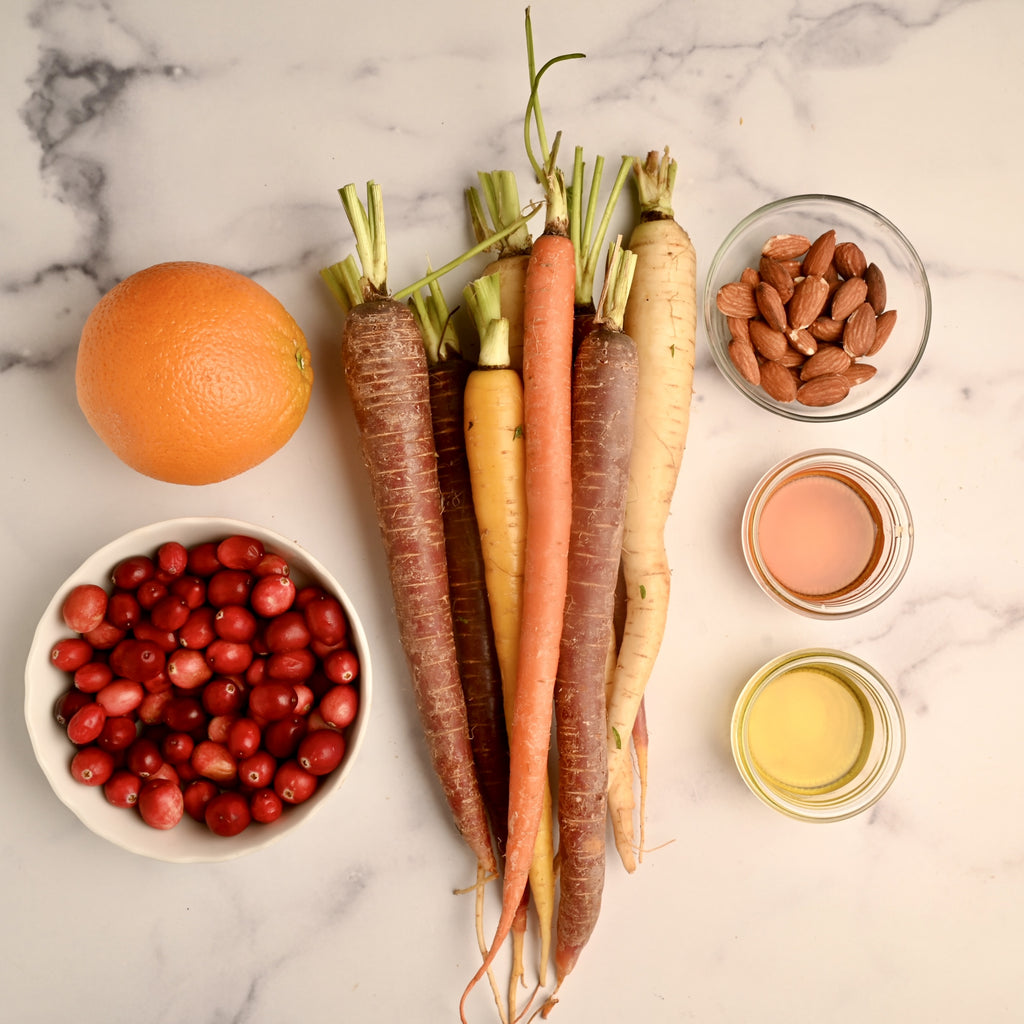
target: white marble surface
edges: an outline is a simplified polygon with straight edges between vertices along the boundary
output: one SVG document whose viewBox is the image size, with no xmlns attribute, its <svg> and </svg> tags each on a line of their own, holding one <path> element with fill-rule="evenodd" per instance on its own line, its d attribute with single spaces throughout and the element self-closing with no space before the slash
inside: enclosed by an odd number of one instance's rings
<svg viewBox="0 0 1024 1024">
<path fill-rule="evenodd" d="M 283 1022 L 450 1021 L 477 957 L 469 902 L 450 893 L 471 881 L 473 862 L 453 833 L 425 762 L 390 613 L 387 587 L 336 358 L 339 318 L 316 270 L 352 250 L 336 188 L 375 177 L 384 187 L 395 287 L 463 248 L 468 236 L 462 193 L 479 169 L 510 167 L 528 181 L 520 125 L 526 82 L 522 5 L 451 0 L 374 4 L 94 0 L 6 0 L 1 13 L 0 426 L 3 448 L 0 536 L 5 561 L 0 651 L 8 712 L 0 717 L 0 1003 L 5 1021 Z M 552 1019 L 666 1022 L 1009 1022 L 1024 1018 L 1019 969 L 1024 901 L 1024 830 L 1020 794 L 1021 657 L 1024 356 L 1019 335 L 1024 6 L 1016 0 L 812 0 L 572 2 L 534 4 L 539 57 L 581 49 L 588 59 L 554 70 L 544 99 L 548 126 L 607 158 L 669 145 L 680 164 L 676 211 L 695 239 L 703 274 L 721 236 L 747 211 L 776 196 L 811 190 L 851 195 L 890 216 L 914 241 L 930 272 L 935 309 L 930 347 L 914 381 L 884 409 L 845 425 L 790 424 L 745 405 L 717 373 L 701 341 L 692 429 L 669 536 L 676 577 L 671 635 L 648 694 L 652 736 L 649 855 L 633 877 L 610 864 L 602 920 Z M 34 623 L 56 585 L 86 554 L 120 532 L 162 517 L 211 512 L 255 520 L 307 543 L 359 601 L 376 651 L 378 688 L 371 733 L 359 770 L 315 820 L 289 840 L 232 864 L 171 866 L 127 854 L 88 833 L 54 797 L 34 763 L 20 711 L 23 664 Z M 221 263 L 251 274 L 284 302 L 309 335 L 318 376 L 309 415 L 287 449 L 241 478 L 196 490 L 153 482 L 122 466 L 91 433 L 75 404 L 73 372 L 78 331 L 91 306 L 114 281 L 149 264 L 179 257 Z M 902 775 L 876 810 L 848 823 L 809 827 L 773 814 L 745 790 L 729 758 L 727 724 L 733 698 L 750 671 L 777 653 L 813 643 L 844 647 L 874 663 L 900 692 L 910 740 Z M 736 520 L 750 485 L 777 458 L 819 444 L 850 448 L 881 462 L 903 485 L 916 515 L 917 547 L 908 577 L 886 605 L 850 622 L 816 623 L 772 606 L 745 574 Z M 472 1021 L 496 1019 L 483 988 L 470 1001 Z"/>
</svg>

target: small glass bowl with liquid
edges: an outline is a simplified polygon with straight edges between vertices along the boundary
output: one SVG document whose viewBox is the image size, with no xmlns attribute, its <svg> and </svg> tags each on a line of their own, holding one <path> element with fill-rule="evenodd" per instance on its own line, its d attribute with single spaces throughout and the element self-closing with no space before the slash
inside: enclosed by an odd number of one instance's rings
<svg viewBox="0 0 1024 1024">
<path fill-rule="evenodd" d="M 742 547 L 748 568 L 761 589 L 779 604 L 809 616 L 823 618 L 849 617 L 873 608 L 890 595 L 907 571 L 913 548 L 914 530 L 910 509 L 900 487 L 881 467 L 859 455 L 835 449 L 818 449 L 795 455 L 777 464 L 762 477 L 749 496 L 742 518 Z"/>
<path fill-rule="evenodd" d="M 794 818 L 810 822 L 838 821 L 859 814 L 876 802 L 891 786 L 903 760 L 906 730 L 898 699 L 884 679 L 869 665 L 850 654 L 828 649 L 804 649 L 785 654 L 764 665 L 747 681 L 734 707 L 731 730 L 732 751 L 737 767 L 748 788 L 767 805 Z"/>
</svg>

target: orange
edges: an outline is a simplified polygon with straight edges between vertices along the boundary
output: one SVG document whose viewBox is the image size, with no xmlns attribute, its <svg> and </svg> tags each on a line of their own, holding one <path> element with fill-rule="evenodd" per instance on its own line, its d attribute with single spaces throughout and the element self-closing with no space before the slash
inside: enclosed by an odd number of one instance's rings
<svg viewBox="0 0 1024 1024">
<path fill-rule="evenodd" d="M 79 405 L 96 434 L 125 463 L 141 473 L 166 482 L 198 485 L 224 480 L 257 465 L 284 446 L 300 424 L 308 407 L 313 378 L 311 357 L 302 331 L 277 299 L 250 278 L 223 267 L 197 262 L 168 262 L 147 268 L 124 279 L 101 298 L 84 324 L 77 357 L 76 386 Z"/>
</svg>

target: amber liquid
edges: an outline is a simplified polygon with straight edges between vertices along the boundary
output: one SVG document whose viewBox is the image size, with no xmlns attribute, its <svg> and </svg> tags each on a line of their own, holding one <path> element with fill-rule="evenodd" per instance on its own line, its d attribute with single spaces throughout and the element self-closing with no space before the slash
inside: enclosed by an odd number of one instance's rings
<svg viewBox="0 0 1024 1024">
<path fill-rule="evenodd" d="M 823 599 L 847 593 L 865 580 L 878 563 L 882 545 L 881 517 L 874 503 L 863 490 L 846 477 L 835 473 L 816 470 L 797 474 L 783 482 L 766 500 L 760 514 L 757 527 L 757 541 L 765 568 L 783 589 L 802 597 Z"/>
</svg>

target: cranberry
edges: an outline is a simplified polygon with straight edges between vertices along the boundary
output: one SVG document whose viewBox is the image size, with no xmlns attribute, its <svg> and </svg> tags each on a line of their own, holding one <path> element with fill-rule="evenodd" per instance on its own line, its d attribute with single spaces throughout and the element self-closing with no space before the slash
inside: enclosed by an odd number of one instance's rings
<svg viewBox="0 0 1024 1024">
<path fill-rule="evenodd" d="M 93 700 L 77 710 L 68 721 L 66 729 L 68 736 L 72 743 L 82 746 L 95 742 L 102 731 L 107 715 L 105 709 Z"/>
<path fill-rule="evenodd" d="M 255 686 L 267 681 L 267 659 L 263 656 L 256 656 L 252 661 L 246 670 L 244 678 L 246 683 L 250 686 Z"/>
<path fill-rule="evenodd" d="M 277 769 L 277 760 L 268 750 L 258 750 L 238 763 L 238 778 L 243 785 L 252 789 L 260 789 L 271 785 Z"/>
<path fill-rule="evenodd" d="M 216 637 L 213 623 L 217 611 L 205 604 L 192 610 L 187 620 L 179 629 L 177 634 L 180 645 L 187 648 L 201 650 L 208 646 Z"/>
<path fill-rule="evenodd" d="M 283 809 L 283 803 L 280 797 L 270 788 L 264 788 L 251 793 L 249 800 L 250 811 L 253 820 L 259 823 L 267 824 L 277 820 L 281 816 Z"/>
<path fill-rule="evenodd" d="M 247 799 L 238 792 L 225 792 L 212 797 L 206 804 L 204 816 L 207 825 L 211 831 L 220 836 L 230 837 L 241 833 L 251 823 L 251 815 Z"/>
<path fill-rule="evenodd" d="M 236 721 L 238 716 L 233 714 L 223 714 L 212 716 L 207 723 L 206 732 L 206 738 L 220 744 L 226 745 L 231 725 Z"/>
<path fill-rule="evenodd" d="M 347 648 L 343 648 L 332 652 L 325 658 L 323 665 L 324 672 L 332 682 L 340 684 L 352 682 L 358 676 L 359 666 L 358 659 L 354 652 Z"/>
<path fill-rule="evenodd" d="M 145 695 L 145 691 L 141 684 L 127 679 L 116 679 L 109 683 L 96 693 L 96 700 L 110 716 L 124 716 L 137 710 Z"/>
<path fill-rule="evenodd" d="M 166 661 L 166 653 L 157 645 L 151 641 L 139 640 L 132 637 L 126 637 L 110 652 L 110 666 L 118 676 L 141 682 L 163 671 Z"/>
<path fill-rule="evenodd" d="M 161 779 L 169 781 L 173 783 L 180 788 L 181 784 L 181 780 L 176 767 L 169 762 L 165 760 L 160 766 L 149 778 L 153 780 Z"/>
<path fill-rule="evenodd" d="M 107 663 L 94 660 L 86 663 L 76 670 L 73 677 L 75 687 L 83 693 L 94 694 L 98 692 L 115 678 L 113 671 Z"/>
<path fill-rule="evenodd" d="M 301 767 L 316 776 L 326 775 L 334 770 L 341 763 L 345 750 L 345 741 L 341 733 L 331 729 L 319 729 L 306 734 L 298 746 L 297 759 Z"/>
<path fill-rule="evenodd" d="M 293 687 L 283 682 L 269 682 L 253 688 L 249 695 L 249 709 L 254 716 L 269 722 L 283 718 L 293 712 L 297 702 L 297 697 Z"/>
<path fill-rule="evenodd" d="M 108 593 L 101 587 L 95 584 L 80 584 L 71 589 L 63 602 L 61 612 L 65 624 L 74 632 L 83 634 L 95 628 L 104 620 L 108 603 Z"/>
<path fill-rule="evenodd" d="M 265 618 L 271 618 L 282 614 L 291 608 L 296 596 L 296 586 L 289 576 L 280 574 L 271 574 L 257 579 L 250 594 L 249 603 L 255 613 Z"/>
<path fill-rule="evenodd" d="M 285 760 L 295 754 L 301 741 L 308 729 L 308 720 L 306 716 L 296 715 L 289 715 L 283 718 L 269 723 L 263 731 L 263 744 L 266 750 L 279 760 Z"/>
<path fill-rule="evenodd" d="M 213 542 L 204 542 L 194 546 L 188 550 L 187 563 L 187 571 L 191 574 L 203 578 L 211 576 L 222 567 L 216 555 L 217 544 Z"/>
<path fill-rule="evenodd" d="M 310 687 L 301 682 L 292 684 L 296 695 L 295 713 L 305 716 L 309 714 L 313 706 L 314 700 L 314 693 Z"/>
<path fill-rule="evenodd" d="M 164 692 L 172 688 L 172 683 L 165 670 L 155 676 L 143 681 L 142 684 L 147 693 L 155 693 Z"/>
<path fill-rule="evenodd" d="M 316 657 L 310 649 L 305 648 L 297 650 L 272 653 L 267 660 L 267 676 L 272 680 L 282 680 L 292 682 L 300 682 L 310 677 L 316 667 Z"/>
<path fill-rule="evenodd" d="M 215 673 L 228 675 L 244 673 L 251 663 L 254 655 L 252 647 L 247 644 L 236 643 L 220 639 L 216 639 L 207 646 L 205 654 L 207 663 Z"/>
<path fill-rule="evenodd" d="M 163 709 L 162 722 L 173 731 L 196 733 L 205 728 L 207 717 L 199 698 L 193 696 L 181 695 L 172 697 Z"/>
<path fill-rule="evenodd" d="M 143 781 L 126 769 L 115 769 L 108 780 L 103 784 L 104 794 L 108 802 L 117 807 L 128 808 L 135 806 Z"/>
<path fill-rule="evenodd" d="M 127 635 L 127 630 L 119 628 L 105 621 L 82 636 L 95 650 L 110 650 Z"/>
<path fill-rule="evenodd" d="M 127 749 L 126 754 L 125 767 L 143 779 L 147 779 L 160 769 L 163 764 L 163 757 L 155 742 L 147 736 L 139 736 Z"/>
<path fill-rule="evenodd" d="M 156 602 L 151 609 L 150 616 L 152 623 L 159 629 L 173 632 L 183 626 L 188 619 L 192 609 L 184 598 L 177 594 L 167 593 Z"/>
<path fill-rule="evenodd" d="M 172 541 L 159 546 L 157 553 L 157 563 L 160 571 L 171 577 L 181 576 L 187 568 L 188 553 L 185 547 L 177 542 Z"/>
<path fill-rule="evenodd" d="M 232 783 L 237 777 L 238 764 L 225 745 L 211 740 L 204 740 L 196 744 L 189 761 L 200 775 L 220 784 Z"/>
<path fill-rule="evenodd" d="M 311 601 L 304 606 L 303 613 L 308 628 L 313 639 L 332 647 L 340 644 L 346 640 L 348 631 L 347 620 L 341 604 L 338 600 L 328 595 Z"/>
<path fill-rule="evenodd" d="M 137 804 L 141 816 L 147 825 L 159 829 L 166 830 L 172 828 L 181 820 L 184 810 L 184 799 L 180 788 L 173 782 L 167 779 L 154 779 L 148 781 L 141 787 L 138 797 Z"/>
<path fill-rule="evenodd" d="M 54 706 L 54 716 L 58 725 L 66 727 L 72 716 L 82 707 L 92 702 L 93 698 L 88 694 L 76 689 L 66 691 L 59 696 Z"/>
<path fill-rule="evenodd" d="M 58 640 L 51 650 L 50 658 L 55 667 L 64 671 L 74 672 L 93 658 L 93 646 L 86 640 L 79 637 L 72 637 Z"/>
<path fill-rule="evenodd" d="M 265 640 L 269 651 L 273 653 L 293 651 L 308 647 L 312 637 L 302 612 L 295 610 L 289 610 L 268 621 L 265 632 Z"/>
<path fill-rule="evenodd" d="M 259 577 L 271 575 L 287 575 L 291 572 L 287 562 L 282 556 L 275 553 L 267 552 L 263 557 L 259 563 L 253 570 L 254 574 Z"/>
<path fill-rule="evenodd" d="M 318 781 L 317 777 L 305 769 L 294 760 L 290 760 L 281 765 L 275 774 L 273 787 L 278 796 L 286 803 L 291 804 L 303 803 L 312 796 L 317 787 Z"/>
<path fill-rule="evenodd" d="M 359 703 L 358 693 L 355 687 L 346 684 L 336 686 L 325 694 L 318 705 L 318 710 L 327 724 L 340 729 L 349 726 L 355 718 L 358 711 Z"/>
<path fill-rule="evenodd" d="M 309 584 L 301 588 L 297 593 L 295 604 L 300 610 L 304 610 L 307 605 L 313 601 L 328 596 L 327 592 L 320 586 L 313 584 Z"/>
<path fill-rule="evenodd" d="M 201 688 L 212 678 L 214 673 L 202 651 L 186 648 L 179 648 L 168 656 L 166 667 L 167 674 L 173 685 L 182 690 L 192 691 Z"/>
<path fill-rule="evenodd" d="M 153 609 L 159 601 L 168 594 L 167 583 L 155 577 L 143 582 L 136 591 L 135 595 L 140 608 L 148 611 Z"/>
<path fill-rule="evenodd" d="M 163 721 L 164 712 L 166 707 L 175 696 L 169 687 L 168 689 L 156 692 L 148 692 L 139 706 L 137 714 L 139 719 L 144 725 L 153 726 Z"/>
<path fill-rule="evenodd" d="M 220 569 L 208 580 L 206 601 L 217 609 L 226 605 L 244 604 L 248 602 L 252 586 L 252 576 L 243 570 Z"/>
<path fill-rule="evenodd" d="M 175 579 L 169 586 L 169 592 L 181 597 L 191 609 L 196 609 L 202 606 L 206 598 L 206 583 L 204 579 L 190 574 Z"/>
<path fill-rule="evenodd" d="M 213 624 L 217 636 L 225 640 L 242 643 L 249 643 L 255 638 L 257 631 L 257 618 L 247 607 L 240 605 L 227 605 L 220 608 L 215 614 Z"/>
<path fill-rule="evenodd" d="M 229 729 L 227 739 L 227 746 L 229 751 L 235 758 L 242 760 L 254 754 L 259 748 L 261 740 L 261 730 L 257 723 L 251 718 L 243 717 L 234 720 Z"/>
<path fill-rule="evenodd" d="M 139 555 L 128 557 L 115 566 L 111 576 L 112 581 L 115 587 L 121 590 L 135 590 L 145 581 L 153 577 L 156 568 L 152 559 L 146 556 Z"/>
<path fill-rule="evenodd" d="M 190 734 L 182 732 L 170 732 L 163 739 L 161 746 L 161 753 L 165 760 L 176 767 L 181 764 L 190 760 L 196 743 Z"/>
<path fill-rule="evenodd" d="M 213 679 L 202 689 L 201 700 L 204 708 L 210 715 L 218 715 L 235 714 L 241 711 L 245 698 L 246 693 L 245 686 L 238 677 L 222 676 Z"/>
<path fill-rule="evenodd" d="M 106 616 L 106 621 L 117 628 L 126 631 L 132 628 L 142 618 L 142 608 L 136 595 L 129 591 L 116 591 L 110 596 Z"/>
<path fill-rule="evenodd" d="M 215 783 L 208 779 L 199 778 L 187 784 L 183 792 L 184 811 L 192 818 L 201 823 L 205 822 L 205 808 L 210 799 L 217 795 L 219 791 Z"/>
<path fill-rule="evenodd" d="M 138 733 L 135 721 L 123 716 L 108 716 L 95 743 L 103 749 L 113 753 L 127 749 L 136 738 Z"/>
<path fill-rule="evenodd" d="M 71 763 L 71 775 L 80 783 L 90 786 L 102 786 L 111 776 L 115 768 L 115 760 L 113 754 L 96 746 L 88 746 L 76 751 Z"/>
<path fill-rule="evenodd" d="M 167 655 L 178 648 L 179 644 L 178 638 L 174 631 L 159 629 L 149 619 L 143 619 L 134 626 L 132 631 L 135 639 L 149 642 L 155 644 Z"/>
<path fill-rule="evenodd" d="M 265 553 L 264 545 L 260 540 L 243 535 L 232 535 L 221 541 L 216 547 L 216 556 L 222 565 L 229 569 L 252 571 L 259 565 Z"/>
</svg>

